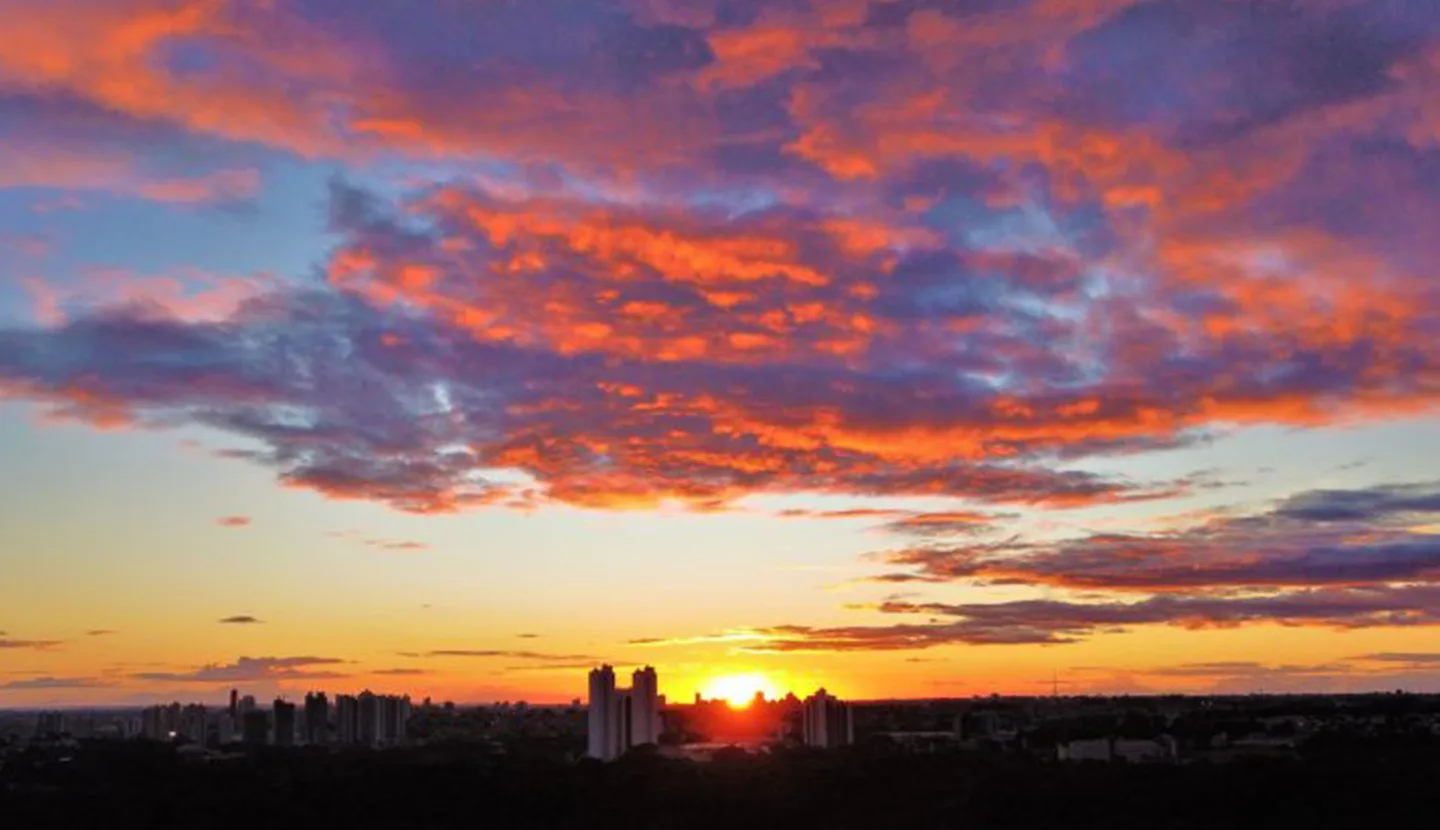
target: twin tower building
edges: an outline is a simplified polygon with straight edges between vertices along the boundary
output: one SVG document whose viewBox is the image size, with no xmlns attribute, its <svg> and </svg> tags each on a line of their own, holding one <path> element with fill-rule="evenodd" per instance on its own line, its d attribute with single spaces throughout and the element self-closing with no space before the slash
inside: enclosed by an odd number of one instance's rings
<svg viewBox="0 0 1440 830">
<path fill-rule="evenodd" d="M 614 670 L 610 665 L 591 670 L 589 677 L 588 738 L 588 756 L 606 761 L 615 760 L 631 747 L 657 743 L 662 730 L 657 674 L 652 667 L 647 666 L 634 672 L 630 689 L 617 689 Z"/>
</svg>

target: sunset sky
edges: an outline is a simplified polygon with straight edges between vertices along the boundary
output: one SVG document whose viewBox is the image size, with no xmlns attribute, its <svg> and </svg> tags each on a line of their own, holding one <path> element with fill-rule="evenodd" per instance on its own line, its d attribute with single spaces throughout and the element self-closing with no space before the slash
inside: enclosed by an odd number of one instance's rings
<svg viewBox="0 0 1440 830">
<path fill-rule="evenodd" d="M 0 0 L 0 707 L 220 699 L 232 685 L 257 696 L 368 689 L 469 702 L 582 698 L 591 664 L 654 665 L 671 700 L 751 686 L 869 698 L 1065 692 L 1440 689 L 1440 4 L 1409 0 Z"/>
</svg>

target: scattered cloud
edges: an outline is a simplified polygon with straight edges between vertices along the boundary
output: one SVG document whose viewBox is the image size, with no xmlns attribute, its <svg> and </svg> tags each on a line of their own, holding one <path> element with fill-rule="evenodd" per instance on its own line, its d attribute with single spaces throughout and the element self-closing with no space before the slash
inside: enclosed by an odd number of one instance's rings
<svg viewBox="0 0 1440 830">
<path fill-rule="evenodd" d="M 113 635 L 119 633 L 115 630 L 111 629 L 92 629 L 85 632 L 87 636 L 94 637 Z"/>
<path fill-rule="evenodd" d="M 576 672 L 589 670 L 596 667 L 598 660 L 589 660 L 569 663 L 546 663 L 535 665 L 506 666 L 503 670 L 505 672 L 522 672 L 555 671 Z M 609 660 L 610 665 L 618 670 L 627 667 L 632 664 L 619 663 Z"/>
<path fill-rule="evenodd" d="M 369 536 L 357 530 L 351 530 L 337 531 L 326 531 L 326 536 L 338 539 L 354 541 L 369 548 L 391 552 L 416 552 L 430 550 L 430 544 L 424 542 Z"/>
<path fill-rule="evenodd" d="M 388 676 L 420 676 L 430 674 L 429 670 L 417 668 L 389 668 L 374 670 L 369 673 L 373 674 Z"/>
<path fill-rule="evenodd" d="M 892 519 L 881 527 L 888 532 L 898 534 L 929 537 L 975 535 L 992 530 L 998 520 L 1014 518 L 1013 514 L 995 514 L 972 511 L 940 511 L 936 512 L 914 512 Z"/>
<path fill-rule="evenodd" d="M 550 662 L 559 661 L 563 662 L 584 661 L 593 664 L 598 658 L 582 654 L 555 654 L 521 650 L 493 649 L 478 650 L 444 649 L 418 653 L 412 652 L 402 653 L 402 656 L 436 658 L 504 658 Z"/>
<path fill-rule="evenodd" d="M 52 690 L 98 688 L 107 687 L 114 684 L 102 678 L 86 677 L 67 677 L 44 676 L 7 682 L 0 685 L 0 690 L 22 691 L 27 690 Z"/>
<path fill-rule="evenodd" d="M 251 615 L 237 615 L 223 618 L 218 621 L 222 624 L 236 624 L 240 625 L 259 624 L 264 621 Z"/>
<path fill-rule="evenodd" d="M 430 544 L 414 541 L 406 541 L 383 539 L 366 539 L 365 544 L 370 547 L 391 552 L 416 552 L 430 549 Z"/>
<path fill-rule="evenodd" d="M 222 517 L 216 520 L 217 524 L 222 527 L 233 528 L 239 528 L 246 527 L 252 524 L 252 519 L 247 516 L 232 515 Z"/>
<path fill-rule="evenodd" d="M 819 510 L 800 508 L 791 508 L 777 512 L 777 516 L 781 518 L 840 519 L 888 519 L 910 515 L 910 511 L 895 509 L 861 508 L 852 508 L 829 510 Z"/>
<path fill-rule="evenodd" d="M 240 657 L 232 664 L 209 664 L 190 671 L 176 672 L 144 672 L 131 675 L 134 679 L 156 682 L 204 683 L 213 682 L 254 682 L 274 680 L 303 679 L 311 680 L 343 678 L 347 676 L 324 667 L 340 665 L 346 661 L 335 658 L 307 656 L 289 657 Z"/>
<path fill-rule="evenodd" d="M 1440 666 L 1440 652 L 1384 652 L 1361 655 L 1351 659 L 1359 661 L 1389 663 L 1399 663 L 1419 665 L 1435 664 Z"/>
<path fill-rule="evenodd" d="M 833 510 L 818 510 L 793 508 L 779 511 L 776 515 L 782 518 L 836 519 L 859 520 L 885 520 L 878 526 L 882 530 L 896 534 L 929 537 L 976 534 L 992 530 L 998 521 L 1015 518 L 1015 514 L 1002 514 L 963 510 L 941 511 L 918 511 L 899 509 L 853 508 Z"/>
<path fill-rule="evenodd" d="M 1215 517 L 1178 530 L 1148 534 L 1098 534 L 1066 541 L 1043 543 L 1018 539 L 957 545 L 928 545 L 877 554 L 874 559 L 912 569 L 871 578 L 880 582 L 960 582 L 1047 586 L 1072 589 L 1147 593 L 1166 592 L 1183 593 L 1225 588 L 1274 589 L 1325 586 L 1380 586 L 1396 583 L 1440 583 L 1440 537 L 1417 531 L 1417 522 L 1440 520 L 1440 483 L 1419 483 L 1347 490 L 1306 491 L 1287 497 L 1266 511 Z"/>
<path fill-rule="evenodd" d="M 62 645 L 64 641 L 54 640 L 34 640 L 0 639 L 0 650 L 11 649 L 19 650 L 24 649 L 45 651 L 57 648 Z"/>
</svg>

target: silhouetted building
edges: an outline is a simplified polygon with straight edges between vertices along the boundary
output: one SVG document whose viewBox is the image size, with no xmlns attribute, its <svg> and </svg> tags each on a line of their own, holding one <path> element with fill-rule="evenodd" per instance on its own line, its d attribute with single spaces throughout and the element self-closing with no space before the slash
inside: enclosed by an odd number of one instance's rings
<svg viewBox="0 0 1440 830">
<path fill-rule="evenodd" d="M 359 744 L 374 748 L 380 745 L 382 730 L 381 700 L 372 693 L 366 689 L 358 697 L 358 727 L 357 740 Z"/>
<path fill-rule="evenodd" d="M 237 721 L 227 712 L 223 712 L 214 721 L 214 731 L 216 743 L 220 746 L 225 746 L 235 742 L 237 737 Z"/>
<path fill-rule="evenodd" d="M 359 709 L 357 697 L 349 695 L 339 695 L 336 699 L 335 706 L 337 743 L 344 746 L 352 746 L 359 742 Z"/>
<path fill-rule="evenodd" d="M 808 746 L 823 748 L 833 748 L 853 743 L 853 717 L 850 707 L 827 693 L 823 688 L 803 702 L 802 716 L 803 720 L 802 733 L 804 743 Z"/>
<path fill-rule="evenodd" d="M 57 736 L 66 732 L 66 715 L 62 712 L 52 711 L 50 712 L 41 712 L 38 717 L 35 732 L 36 737 Z"/>
<path fill-rule="evenodd" d="M 261 746 L 266 745 L 269 731 L 269 714 L 261 709 L 252 709 L 244 713 L 242 721 L 242 734 L 244 744 L 248 746 Z"/>
<path fill-rule="evenodd" d="M 325 693 L 306 694 L 304 711 L 305 717 L 305 741 L 307 745 L 316 746 L 328 743 L 329 703 Z"/>
<path fill-rule="evenodd" d="M 163 721 L 163 707 L 153 706 L 142 710 L 140 718 L 140 735 L 146 739 L 155 740 L 165 740 Z"/>
<path fill-rule="evenodd" d="M 228 713 L 232 720 L 238 720 L 240 715 L 239 706 L 238 689 L 231 688 L 229 696 L 229 700 Z"/>
<path fill-rule="evenodd" d="M 202 746 L 206 745 L 208 724 L 206 708 L 202 705 L 192 704 L 184 708 L 178 733 L 189 741 Z"/>
<path fill-rule="evenodd" d="M 296 705 L 277 698 L 274 702 L 274 744 L 279 747 L 290 747 L 294 746 L 296 731 Z"/>
<path fill-rule="evenodd" d="M 380 712 L 380 724 L 378 744 L 384 746 L 397 746 L 405 743 L 407 736 L 407 727 L 411 707 L 409 697 L 383 696 L 378 699 Z"/>
<path fill-rule="evenodd" d="M 167 705 L 158 705 L 146 708 L 141 714 L 141 736 L 153 740 L 165 741 L 172 740 L 179 735 L 182 727 L 182 706 L 178 702 Z"/>
</svg>

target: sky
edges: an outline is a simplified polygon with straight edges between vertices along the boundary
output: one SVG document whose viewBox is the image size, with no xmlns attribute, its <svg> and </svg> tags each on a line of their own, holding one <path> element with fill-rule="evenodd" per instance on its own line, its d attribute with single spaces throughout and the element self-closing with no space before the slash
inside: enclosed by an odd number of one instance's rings
<svg viewBox="0 0 1440 830">
<path fill-rule="evenodd" d="M 441 700 L 563 702 L 583 696 L 588 667 L 654 665 L 669 698 L 826 689 L 853 699 L 988 694 L 1440 690 L 1440 68 L 1440 6 L 1403 0 L 0 0 L 0 528 L 0 706 L 74 706 L 370 689 Z"/>
</svg>

